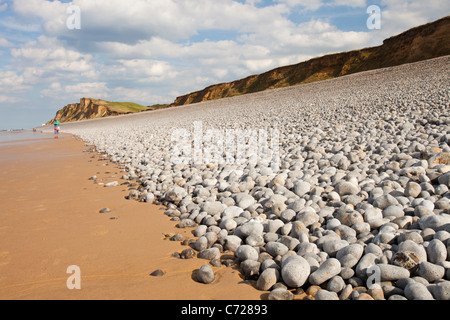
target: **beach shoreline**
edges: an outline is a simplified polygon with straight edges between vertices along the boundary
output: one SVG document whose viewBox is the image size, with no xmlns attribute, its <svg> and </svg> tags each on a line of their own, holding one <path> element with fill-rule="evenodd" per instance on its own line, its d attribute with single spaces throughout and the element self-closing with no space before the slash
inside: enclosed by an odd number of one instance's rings
<svg viewBox="0 0 450 320">
<path fill-rule="evenodd" d="M 173 253 L 189 248 L 176 241 L 169 241 L 164 235 L 179 233 L 186 239 L 194 238 L 190 229 L 175 229 L 176 222 L 164 215 L 162 206 L 125 199 L 130 190 L 124 185 L 108 188 L 88 178 L 97 175 L 97 182 L 105 183 L 115 181 L 122 183 L 120 170 L 117 165 L 103 158 L 75 136 L 62 133 L 59 139 L 47 138 L 35 140 L 0 143 L 0 216 L 2 223 L 0 229 L 0 299 L 13 300 L 96 299 L 203 300 L 259 300 L 265 292 L 256 290 L 250 283 L 243 281 L 236 267 L 213 267 L 216 277 L 213 283 L 206 285 L 194 281 L 195 272 L 209 261 L 197 258 L 186 260 L 172 257 Z M 67 279 L 72 275 L 66 271 L 70 265 L 79 266 L 81 273 L 81 289 L 68 290 Z M 158 268 L 166 273 L 161 277 L 149 276 Z M 112 209 L 110 213 L 98 213 L 104 207 Z"/>
</svg>

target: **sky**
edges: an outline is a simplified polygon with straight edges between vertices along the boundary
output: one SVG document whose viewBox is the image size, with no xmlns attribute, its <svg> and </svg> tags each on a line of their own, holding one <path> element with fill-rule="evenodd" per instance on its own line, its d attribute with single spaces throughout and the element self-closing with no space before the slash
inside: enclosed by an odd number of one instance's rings
<svg viewBox="0 0 450 320">
<path fill-rule="evenodd" d="M 24 0 L 0 0 L 0 129 L 32 128 L 52 119 L 57 111 L 68 104 L 77 103 L 83 97 L 125 102 L 135 102 L 144 105 L 173 102 L 176 97 L 217 83 L 228 82 L 264 72 L 280 66 L 298 63 L 322 55 L 379 45 L 385 39 L 422 24 L 431 22 L 450 14 L 450 1 L 434 0 L 421 1 L 401 0 L 125 0 L 76 0 L 72 1 Z M 367 10 L 374 4 L 379 11 Z"/>
</svg>

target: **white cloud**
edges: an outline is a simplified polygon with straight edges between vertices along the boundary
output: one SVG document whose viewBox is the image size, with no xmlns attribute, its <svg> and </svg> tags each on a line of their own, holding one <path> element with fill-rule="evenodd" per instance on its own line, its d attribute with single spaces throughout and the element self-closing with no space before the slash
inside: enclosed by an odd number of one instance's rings
<svg viewBox="0 0 450 320">
<path fill-rule="evenodd" d="M 19 75 L 17 72 L 13 71 L 1 71 L 0 69 L 0 92 L 21 92 L 25 90 L 30 88 L 30 86 L 26 85 L 25 82 L 24 77 L 23 75 Z"/>
<path fill-rule="evenodd" d="M 68 85 L 64 87 L 64 92 L 75 98 L 76 96 L 77 98 L 81 97 L 107 98 L 109 95 L 110 90 L 105 82 L 87 82 L 83 83 L 79 83 L 75 85 Z"/>
<path fill-rule="evenodd" d="M 392 36 L 412 28 L 441 18 L 450 11 L 450 1 L 428 0 L 425 4 L 419 1 L 397 0 L 382 0 L 381 4 L 383 8 L 381 12 L 381 34 L 385 37 Z"/>
<path fill-rule="evenodd" d="M 21 102 L 26 100 L 20 98 L 8 96 L 1 94 L 0 95 L 0 104 L 3 103 L 16 103 Z"/>
<path fill-rule="evenodd" d="M 105 82 L 82 82 L 72 85 L 63 85 L 59 82 L 52 82 L 47 88 L 40 91 L 40 98 L 45 99 L 49 98 L 55 100 L 68 101 L 77 102 L 81 97 L 98 98 L 105 99 L 109 97 L 111 91 Z"/>
<path fill-rule="evenodd" d="M 55 38 L 51 38 L 44 36 L 40 36 L 37 41 L 31 41 L 19 48 L 12 48 L 11 53 L 16 63 L 20 63 L 20 66 L 38 66 L 49 72 L 73 72 L 77 73 L 82 72 L 87 72 L 93 68 L 92 57 L 90 54 L 82 54 L 74 50 L 68 49 Z"/>
<path fill-rule="evenodd" d="M 115 101 L 124 102 L 134 102 L 142 104 L 146 106 L 148 105 L 162 103 L 160 104 L 173 102 L 172 101 L 168 101 L 167 97 L 161 95 L 153 94 L 147 89 L 143 89 L 127 88 L 121 86 L 114 88 L 111 98 Z"/>
<path fill-rule="evenodd" d="M 0 38 L 0 47 L 10 47 L 14 45 L 11 42 L 4 38 Z"/>
<path fill-rule="evenodd" d="M 35 23 L 25 23 L 19 19 L 14 18 L 14 17 L 9 16 L 4 18 L 0 21 L 0 25 L 2 25 L 5 29 L 18 30 L 16 31 L 27 32 L 40 32 L 41 28 L 39 24 Z"/>
<path fill-rule="evenodd" d="M 114 41 L 123 43 L 134 44 L 141 40 L 147 40 L 153 37 L 157 37 L 172 41 L 185 40 L 203 30 L 212 28 L 226 30 L 233 30 L 241 32 L 257 32 L 262 28 L 270 28 L 285 20 L 282 14 L 288 14 L 289 10 L 283 5 L 275 5 L 268 7 L 259 8 L 250 3 L 245 4 L 230 0 L 219 1 L 203 0 L 134 0 L 133 5 L 121 0 L 74 0 L 73 4 L 80 7 L 81 17 L 81 30 L 68 30 L 66 23 L 68 16 L 65 10 L 70 5 L 59 1 L 31 0 L 14 0 L 14 9 L 17 14 L 31 18 L 40 18 L 46 34 L 50 36 L 74 38 L 82 35 L 86 41 Z"/>
<path fill-rule="evenodd" d="M 366 0 L 334 0 L 332 3 L 332 5 L 338 6 L 342 6 L 359 7 L 367 7 Z"/>
<path fill-rule="evenodd" d="M 147 59 L 132 59 L 128 60 L 124 59 L 119 59 L 112 65 L 107 65 L 102 73 L 109 77 L 121 77 L 124 79 L 138 80 L 140 82 L 148 82 L 172 79 L 177 75 L 177 71 L 167 62 Z"/>
<path fill-rule="evenodd" d="M 318 9 L 324 5 L 324 2 L 321 0 L 277 0 L 277 2 L 284 4 L 289 7 L 301 7 L 305 9 L 305 10 L 309 10 L 314 11 Z"/>
</svg>

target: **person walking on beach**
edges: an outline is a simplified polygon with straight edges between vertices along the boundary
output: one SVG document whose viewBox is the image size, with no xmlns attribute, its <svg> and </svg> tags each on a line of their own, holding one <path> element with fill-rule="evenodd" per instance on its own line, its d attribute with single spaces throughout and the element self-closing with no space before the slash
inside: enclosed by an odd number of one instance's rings
<svg viewBox="0 0 450 320">
<path fill-rule="evenodd" d="M 60 121 L 58 120 L 59 121 L 54 120 L 53 125 L 54 123 L 54 129 L 55 139 L 58 139 L 60 130 Z"/>
</svg>

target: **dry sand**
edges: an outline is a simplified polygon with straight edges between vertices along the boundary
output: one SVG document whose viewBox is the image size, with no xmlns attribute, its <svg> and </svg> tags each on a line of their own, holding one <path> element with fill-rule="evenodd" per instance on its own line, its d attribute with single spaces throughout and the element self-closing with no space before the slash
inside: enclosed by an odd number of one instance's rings
<svg viewBox="0 0 450 320">
<path fill-rule="evenodd" d="M 181 251 L 189 247 L 164 239 L 164 233 L 181 233 L 187 238 L 194 238 L 190 229 L 177 229 L 174 222 L 164 215 L 162 207 L 124 199 L 129 192 L 126 186 L 106 188 L 87 179 L 95 174 L 105 182 L 116 181 L 122 182 L 120 169 L 114 164 L 99 160 L 100 156 L 86 151 L 90 148 L 72 136 L 63 134 L 58 140 L 49 135 L 46 139 L 0 143 L 0 299 L 161 299 L 166 300 L 219 299 L 228 300 L 261 299 L 266 293 L 257 290 L 242 280 L 239 271 L 232 268 L 214 268 L 216 280 L 207 286 L 192 280 L 196 270 L 209 261 L 198 259 L 182 260 L 171 257 L 172 253 Z M 71 265 L 78 265 L 81 271 L 81 290 L 68 290 L 66 283 L 69 276 L 66 268 Z M 167 272 L 161 278 L 148 275 L 157 268 Z M 112 209 L 110 213 L 98 213 L 104 206 Z"/>
</svg>

